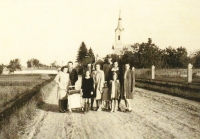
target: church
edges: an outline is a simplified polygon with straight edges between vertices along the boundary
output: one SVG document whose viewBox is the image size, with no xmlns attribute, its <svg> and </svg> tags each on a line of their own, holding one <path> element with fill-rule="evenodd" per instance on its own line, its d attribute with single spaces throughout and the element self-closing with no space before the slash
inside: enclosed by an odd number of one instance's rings
<svg viewBox="0 0 200 139">
<path fill-rule="evenodd" d="M 134 44 L 124 44 L 123 40 L 124 36 L 124 29 L 122 25 L 121 10 L 119 13 L 119 17 L 117 27 L 115 30 L 115 42 L 112 46 L 113 52 L 113 54 L 116 54 L 120 56 L 124 54 L 125 51 L 130 51 L 134 52 L 135 51 L 133 47 L 130 47 Z"/>
</svg>

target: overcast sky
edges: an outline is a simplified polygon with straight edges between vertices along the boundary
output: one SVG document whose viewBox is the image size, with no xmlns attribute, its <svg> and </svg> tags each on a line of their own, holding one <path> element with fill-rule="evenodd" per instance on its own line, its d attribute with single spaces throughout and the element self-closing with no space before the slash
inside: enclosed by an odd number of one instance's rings
<svg viewBox="0 0 200 139">
<path fill-rule="evenodd" d="M 200 48 L 200 0 L 124 0 L 120 1 L 114 0 L 8 0 L 0 0 L 0 63 L 9 64 L 10 59 L 18 58 L 21 60 L 21 64 L 25 66 L 28 59 L 34 58 L 39 59 L 41 63 L 49 64 L 56 60 L 61 65 L 63 60 L 64 65 L 69 61 L 75 61 L 78 49 L 82 41 L 84 41 L 88 49 L 90 46 L 94 51 L 94 53 L 103 56 L 111 52 L 112 45 L 115 40 L 115 28 L 116 28 L 119 15 L 119 9 L 121 9 L 121 14 L 123 26 L 125 30 L 124 37 L 124 44 L 130 44 L 147 42 L 148 38 L 152 38 L 152 41 L 162 49 L 171 46 L 175 48 L 182 46 L 186 48 L 190 52 Z"/>
</svg>

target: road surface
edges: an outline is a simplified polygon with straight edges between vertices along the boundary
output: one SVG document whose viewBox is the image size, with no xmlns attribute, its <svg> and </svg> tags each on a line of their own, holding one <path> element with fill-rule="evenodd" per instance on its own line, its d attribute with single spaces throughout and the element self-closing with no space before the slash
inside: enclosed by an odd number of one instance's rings
<svg viewBox="0 0 200 139">
<path fill-rule="evenodd" d="M 174 138 L 183 139 L 196 139 L 200 137 L 200 103 L 151 91 L 143 89 L 137 88 L 136 91 L 135 97 L 131 102 L 133 110 L 131 113 L 121 112 L 118 111 L 114 113 L 111 113 L 107 111 L 95 112 L 97 111 L 91 111 L 88 113 L 84 114 L 80 112 L 73 112 L 72 114 L 64 113 L 59 113 L 58 110 L 56 95 L 56 87 L 54 87 L 48 98 L 45 100 L 45 104 L 42 108 L 37 110 L 37 116 L 28 124 L 24 133 L 21 138 L 40 139 L 71 139 L 69 138 L 79 139 L 77 138 L 86 139 L 140 139 L 144 138 L 149 139 L 155 138 L 170 139 Z M 124 109 L 124 103 L 122 100 L 121 104 Z M 80 79 L 77 84 L 80 85 Z"/>
</svg>

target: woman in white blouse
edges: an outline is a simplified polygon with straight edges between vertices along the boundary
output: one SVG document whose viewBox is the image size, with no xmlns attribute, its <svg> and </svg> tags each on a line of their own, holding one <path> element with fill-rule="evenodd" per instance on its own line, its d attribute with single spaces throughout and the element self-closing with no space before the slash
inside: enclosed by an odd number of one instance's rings
<svg viewBox="0 0 200 139">
<path fill-rule="evenodd" d="M 58 86 L 57 97 L 58 98 L 59 112 L 65 112 L 67 109 L 67 104 L 68 96 L 67 94 L 70 83 L 70 80 L 68 72 L 67 74 L 68 69 L 67 66 L 63 66 L 61 69 L 61 71 L 56 75 L 55 79 L 54 79 Z M 69 110 L 71 113 L 71 110 L 69 106 Z"/>
</svg>

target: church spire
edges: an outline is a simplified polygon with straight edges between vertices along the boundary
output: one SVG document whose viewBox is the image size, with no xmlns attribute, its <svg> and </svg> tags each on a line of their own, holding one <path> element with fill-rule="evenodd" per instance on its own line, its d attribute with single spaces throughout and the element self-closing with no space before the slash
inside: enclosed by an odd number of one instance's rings
<svg viewBox="0 0 200 139">
<path fill-rule="evenodd" d="M 121 13 L 121 9 L 119 12 L 119 16 L 118 23 L 117 27 L 115 31 L 118 30 L 123 31 L 124 29 L 122 26 L 122 22 Z"/>
<path fill-rule="evenodd" d="M 123 20 L 121 18 L 121 10 L 120 8 L 119 15 L 119 20 Z"/>
</svg>

